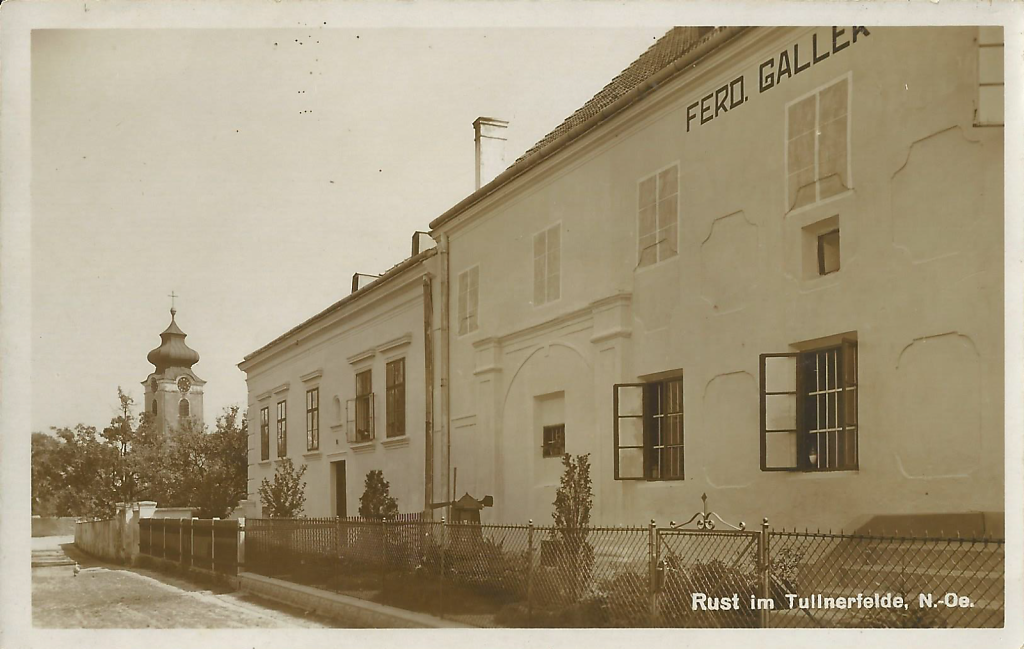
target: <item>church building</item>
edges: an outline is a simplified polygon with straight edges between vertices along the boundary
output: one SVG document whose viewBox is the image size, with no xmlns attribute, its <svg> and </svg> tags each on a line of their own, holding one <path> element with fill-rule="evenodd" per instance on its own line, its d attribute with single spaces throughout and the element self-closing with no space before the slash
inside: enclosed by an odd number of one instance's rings
<svg viewBox="0 0 1024 649">
<path fill-rule="evenodd" d="M 175 321 L 176 308 L 170 308 L 171 322 L 161 334 L 161 345 L 149 352 L 147 360 L 156 368 L 142 383 L 145 391 L 144 402 L 146 410 L 155 417 L 156 424 L 161 431 L 168 431 L 181 426 L 184 420 L 190 417 L 201 425 L 203 421 L 203 387 L 206 383 L 193 372 L 192 368 L 199 360 L 199 354 L 185 343 L 186 334 L 180 329 Z"/>
</svg>

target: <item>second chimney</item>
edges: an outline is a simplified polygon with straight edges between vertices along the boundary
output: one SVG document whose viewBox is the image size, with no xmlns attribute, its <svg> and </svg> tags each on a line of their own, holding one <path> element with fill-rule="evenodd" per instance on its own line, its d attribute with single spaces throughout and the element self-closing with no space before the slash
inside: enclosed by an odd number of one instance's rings
<svg viewBox="0 0 1024 649">
<path fill-rule="evenodd" d="M 476 185 L 476 190 L 492 180 L 506 168 L 505 159 L 506 130 L 508 125 L 507 121 L 484 117 L 479 117 L 473 123 L 475 135 Z"/>
</svg>

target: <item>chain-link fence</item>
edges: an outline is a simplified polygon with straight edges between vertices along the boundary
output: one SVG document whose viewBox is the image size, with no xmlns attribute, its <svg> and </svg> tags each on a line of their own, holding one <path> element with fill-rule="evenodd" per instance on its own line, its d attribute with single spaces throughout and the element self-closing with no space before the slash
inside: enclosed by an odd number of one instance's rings
<svg viewBox="0 0 1024 649">
<path fill-rule="evenodd" d="M 932 627 L 1000 627 L 1003 620 L 1003 542 L 999 540 L 878 537 L 787 532 L 691 530 L 651 526 L 573 529 L 528 525 L 449 524 L 410 516 L 394 521 L 355 519 L 247 519 L 245 525 L 245 570 L 479 626 L 530 627 Z M 897 596 L 908 606 L 894 606 Z"/>
</svg>

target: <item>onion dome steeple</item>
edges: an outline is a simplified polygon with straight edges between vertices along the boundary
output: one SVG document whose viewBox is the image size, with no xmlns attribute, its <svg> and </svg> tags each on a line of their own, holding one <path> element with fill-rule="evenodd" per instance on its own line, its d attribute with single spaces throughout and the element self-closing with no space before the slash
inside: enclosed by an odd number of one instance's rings
<svg viewBox="0 0 1024 649">
<path fill-rule="evenodd" d="M 170 310 L 171 316 L 171 322 L 161 336 L 161 345 L 148 353 L 147 360 L 156 367 L 156 373 L 161 374 L 169 368 L 182 368 L 189 369 L 199 361 L 199 354 L 184 342 L 186 335 L 177 325 L 174 319 L 177 310 L 172 306 Z"/>
</svg>

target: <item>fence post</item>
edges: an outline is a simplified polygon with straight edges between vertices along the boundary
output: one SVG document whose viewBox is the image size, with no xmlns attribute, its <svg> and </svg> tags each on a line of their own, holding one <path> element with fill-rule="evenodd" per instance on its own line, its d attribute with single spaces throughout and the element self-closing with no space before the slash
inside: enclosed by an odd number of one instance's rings
<svg viewBox="0 0 1024 649">
<path fill-rule="evenodd" d="M 657 544 L 657 533 L 655 520 L 651 519 L 649 526 L 649 537 L 648 541 L 649 551 L 649 593 L 650 597 L 649 606 L 650 622 L 651 626 L 655 626 L 658 616 L 658 582 L 657 563 L 658 559 Z"/>
<path fill-rule="evenodd" d="M 762 591 L 761 596 L 766 602 L 770 596 L 770 577 L 769 531 L 768 518 L 764 517 L 762 523 L 759 544 L 759 561 L 761 588 Z M 759 624 L 761 628 L 769 628 L 769 611 L 767 607 L 762 605 L 759 617 Z"/>
<path fill-rule="evenodd" d="M 215 556 L 215 538 L 216 522 L 220 518 L 211 518 L 211 534 L 210 557 L 210 570 L 216 573 Z"/>
<path fill-rule="evenodd" d="M 440 569 L 439 592 L 439 617 L 444 619 L 444 584 L 447 536 L 447 526 L 446 517 L 442 514 L 441 523 L 441 534 Z"/>
<path fill-rule="evenodd" d="M 245 562 L 245 518 L 241 516 L 238 520 L 237 537 L 237 568 L 236 573 L 243 569 Z"/>
<path fill-rule="evenodd" d="M 162 544 L 161 551 L 161 558 L 166 560 L 166 526 L 165 522 L 162 518 L 160 523 L 161 529 Z"/>
<path fill-rule="evenodd" d="M 381 557 L 381 590 L 382 596 L 386 594 L 386 517 L 382 516 L 381 521 L 381 535 L 380 539 Z"/>
<path fill-rule="evenodd" d="M 533 594 L 534 552 L 534 524 L 532 519 L 528 520 L 528 551 L 527 555 L 528 559 L 527 574 L 527 616 L 528 624 L 532 626 Z"/>
<path fill-rule="evenodd" d="M 199 519 L 196 517 L 192 517 L 191 521 L 190 530 L 191 537 L 190 544 L 190 568 L 194 568 L 195 546 L 194 541 L 195 521 Z"/>
<path fill-rule="evenodd" d="M 178 528 L 179 530 L 178 548 L 179 554 L 179 564 L 183 564 L 184 562 L 183 533 L 184 521 L 186 519 L 180 519 Z"/>
</svg>

